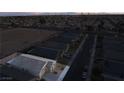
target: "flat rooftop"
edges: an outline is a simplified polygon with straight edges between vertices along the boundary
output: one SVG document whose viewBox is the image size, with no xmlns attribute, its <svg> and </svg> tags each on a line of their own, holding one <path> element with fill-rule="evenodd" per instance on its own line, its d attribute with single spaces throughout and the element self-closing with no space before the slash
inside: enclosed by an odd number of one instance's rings
<svg viewBox="0 0 124 93">
<path fill-rule="evenodd" d="M 3 65 L 0 67 L 1 71 L 0 76 L 0 80 L 20 80 L 24 81 L 31 80 L 35 78 L 32 74 L 28 73 L 27 71 L 21 70 L 12 66 L 8 64 L 4 64 L 6 65 Z"/>
<path fill-rule="evenodd" d="M 31 74 L 35 76 L 39 76 L 39 74 L 42 69 L 43 67 L 44 69 L 44 67 L 47 63 L 47 62 L 38 57 L 26 54 L 22 54 L 18 56 L 7 62 L 9 64 L 19 69 L 22 69 L 23 71 L 23 69 L 27 71 Z"/>
</svg>

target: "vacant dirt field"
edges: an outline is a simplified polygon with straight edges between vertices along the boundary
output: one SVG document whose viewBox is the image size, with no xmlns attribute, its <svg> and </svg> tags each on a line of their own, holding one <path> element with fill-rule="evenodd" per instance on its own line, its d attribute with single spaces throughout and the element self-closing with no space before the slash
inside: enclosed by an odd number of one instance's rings
<svg viewBox="0 0 124 93">
<path fill-rule="evenodd" d="M 44 41 L 48 39 L 52 36 L 56 35 L 58 33 L 55 31 L 51 31 L 36 29 L 19 28 L 18 28 L 13 28 L 15 29 L 0 29 L 0 58 L 2 58 L 11 54 L 18 51 L 23 50 L 21 49 L 27 48 L 37 42 L 40 42 Z"/>
</svg>

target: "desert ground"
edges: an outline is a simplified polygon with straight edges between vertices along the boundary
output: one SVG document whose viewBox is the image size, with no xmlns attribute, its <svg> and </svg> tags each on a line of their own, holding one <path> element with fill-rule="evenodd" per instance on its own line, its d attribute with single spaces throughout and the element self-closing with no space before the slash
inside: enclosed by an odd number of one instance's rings
<svg viewBox="0 0 124 93">
<path fill-rule="evenodd" d="M 0 29 L 0 58 L 2 58 L 11 54 L 15 52 L 20 51 L 31 46 L 32 45 L 38 42 L 42 42 L 57 34 L 57 32 L 55 31 L 50 31 L 38 29 L 17 28 L 11 28 L 9 29 Z"/>
</svg>

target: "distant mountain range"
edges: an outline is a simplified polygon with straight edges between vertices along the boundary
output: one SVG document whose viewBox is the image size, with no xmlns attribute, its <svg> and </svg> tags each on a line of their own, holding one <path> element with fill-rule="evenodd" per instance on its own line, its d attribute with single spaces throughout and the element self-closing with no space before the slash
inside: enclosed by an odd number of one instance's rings
<svg viewBox="0 0 124 93">
<path fill-rule="evenodd" d="M 55 12 L 57 13 L 51 12 L 0 12 L 0 16 L 31 16 L 35 15 L 33 16 L 38 15 L 79 15 L 81 13 L 71 12 Z"/>
<path fill-rule="evenodd" d="M 100 12 L 0 12 L 0 16 L 34 16 L 47 15 L 124 15 L 124 13 L 116 13 L 112 12 L 114 13 Z"/>
</svg>

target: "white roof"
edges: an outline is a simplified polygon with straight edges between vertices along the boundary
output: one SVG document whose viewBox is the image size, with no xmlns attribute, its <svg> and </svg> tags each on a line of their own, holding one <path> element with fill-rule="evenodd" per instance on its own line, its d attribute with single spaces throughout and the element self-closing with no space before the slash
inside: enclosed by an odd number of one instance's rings
<svg viewBox="0 0 124 93">
<path fill-rule="evenodd" d="M 67 73 L 70 67 L 68 66 L 66 66 L 63 71 L 60 75 L 58 79 L 58 81 L 62 81 Z"/>
<path fill-rule="evenodd" d="M 47 65 L 47 61 L 43 61 L 41 58 L 34 56 L 26 54 L 22 54 L 9 61 L 7 62 L 10 64 L 20 69 L 24 69 L 28 71 L 32 74 L 36 76 L 39 76 L 40 71 Z"/>
</svg>

